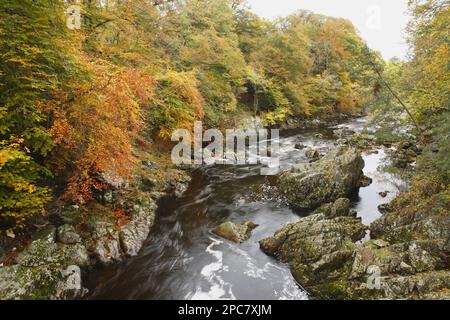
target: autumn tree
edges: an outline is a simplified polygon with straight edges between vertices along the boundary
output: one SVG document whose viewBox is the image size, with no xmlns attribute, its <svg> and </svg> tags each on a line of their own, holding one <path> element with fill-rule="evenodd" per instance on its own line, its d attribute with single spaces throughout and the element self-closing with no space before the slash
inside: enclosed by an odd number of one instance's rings
<svg viewBox="0 0 450 320">
<path fill-rule="evenodd" d="M 73 69 L 65 46 L 69 45 L 63 14 L 63 8 L 60 1 L 44 0 L 35 1 L 27 0 L 21 1 L 5 0 L 0 3 L 0 52 L 1 56 L 0 73 L 0 223 L 2 228 L 23 227 L 28 217 L 44 212 L 44 205 L 49 198 L 48 189 L 41 184 L 42 180 L 49 172 L 43 165 L 45 158 L 54 145 L 47 130 L 50 119 L 43 109 L 43 101 L 52 100 L 51 91 L 59 87 L 72 76 Z"/>
</svg>

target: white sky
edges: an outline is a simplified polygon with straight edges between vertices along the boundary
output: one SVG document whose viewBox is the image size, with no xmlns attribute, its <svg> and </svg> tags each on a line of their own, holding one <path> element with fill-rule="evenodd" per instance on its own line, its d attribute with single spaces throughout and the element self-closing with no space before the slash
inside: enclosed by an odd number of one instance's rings
<svg viewBox="0 0 450 320">
<path fill-rule="evenodd" d="M 273 18 L 279 16 L 285 16 L 299 9 L 304 9 L 331 16 L 340 17 L 350 19 L 359 31 L 361 35 L 372 49 L 380 51 L 385 59 L 389 59 L 395 56 L 406 59 L 407 49 L 404 30 L 410 18 L 407 13 L 407 0 L 248 0 L 253 12 L 265 18 Z"/>
</svg>

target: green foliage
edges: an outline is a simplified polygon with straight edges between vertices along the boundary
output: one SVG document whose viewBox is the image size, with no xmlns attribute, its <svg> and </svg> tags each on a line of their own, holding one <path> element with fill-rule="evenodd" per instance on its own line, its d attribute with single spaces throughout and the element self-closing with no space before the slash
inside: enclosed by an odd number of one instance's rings
<svg viewBox="0 0 450 320">
<path fill-rule="evenodd" d="M 252 74 L 258 74 L 248 78 L 247 87 L 251 88 L 250 93 L 254 94 L 259 91 L 256 109 L 269 112 L 277 110 L 289 109 L 285 117 L 277 117 L 282 123 L 289 117 L 303 117 L 315 114 L 327 114 L 335 112 L 352 112 L 364 106 L 366 102 L 365 97 L 372 95 L 370 88 L 373 84 L 368 78 L 374 75 L 368 64 L 363 62 L 365 45 L 350 22 L 346 20 L 331 18 L 300 11 L 285 18 L 278 19 L 275 23 L 271 24 L 257 18 L 253 15 L 240 11 L 238 17 L 238 33 L 243 45 L 244 53 L 251 66 Z M 274 99 L 270 99 L 270 92 L 281 92 L 288 102 L 281 105 L 273 104 Z M 255 34 L 254 39 L 249 34 Z"/>
<path fill-rule="evenodd" d="M 28 219 L 36 215 L 41 215 L 45 213 L 44 207 L 47 201 L 50 199 L 48 189 L 44 187 L 37 186 L 35 182 L 43 175 L 42 168 L 36 164 L 28 154 L 27 148 L 22 145 L 23 139 L 14 139 L 8 142 L 4 141 L 0 143 L 0 232 L 24 227 Z"/>
<path fill-rule="evenodd" d="M 409 25 L 409 40 L 413 50 L 413 58 L 407 67 L 404 84 L 405 88 L 410 94 L 410 102 L 414 106 L 414 110 L 420 121 L 426 123 L 431 115 L 449 110 L 450 102 L 450 66 L 449 62 L 450 50 L 450 39 L 448 30 L 450 23 L 450 3 L 446 0 L 428 0 L 424 1 L 410 0 L 410 7 L 413 17 Z"/>
<path fill-rule="evenodd" d="M 202 107 L 203 99 L 197 87 L 197 81 L 191 73 L 179 73 L 171 71 L 156 78 L 157 86 L 156 92 L 154 96 L 151 100 L 151 104 L 149 108 L 147 117 L 152 129 L 157 131 L 158 135 L 165 140 L 169 140 L 174 130 L 181 128 L 186 129 L 193 129 L 194 121 L 203 119 L 203 111 Z"/>
<path fill-rule="evenodd" d="M 190 32 L 185 37 L 185 44 L 180 50 L 180 56 L 184 69 L 195 69 L 199 82 L 199 88 L 205 99 L 206 108 L 219 112 L 225 111 L 236 108 L 237 104 L 235 90 L 243 84 L 246 67 L 243 55 L 239 48 L 237 36 L 235 30 L 234 14 L 231 5 L 231 1 L 225 0 L 220 1 L 206 0 L 189 0 L 180 10 L 181 21 L 186 23 L 180 27 Z"/>
<path fill-rule="evenodd" d="M 434 127 L 431 131 L 432 136 L 432 140 L 426 148 L 422 161 L 422 167 L 431 167 L 446 179 L 446 181 L 450 181 L 450 162 L 448 158 L 450 151 L 450 112 L 446 112 L 442 114 L 436 115 L 432 119 L 435 123 Z"/>
<path fill-rule="evenodd" d="M 49 0 L 27 0 L 21 1 L 5 0 L 0 2 L 0 53 L 1 57 L 0 72 L 0 210 L 1 223 L 5 223 L 4 227 L 23 227 L 27 218 L 43 212 L 43 207 L 48 198 L 48 189 L 37 187 L 36 182 L 43 176 L 42 160 L 55 145 L 47 131 L 48 116 L 43 109 L 43 104 L 51 98 L 51 92 L 67 79 L 70 65 L 65 56 L 61 41 L 64 37 L 66 28 L 64 23 L 62 2 Z"/>
<path fill-rule="evenodd" d="M 450 79 L 449 64 L 450 46 L 448 28 L 450 21 L 449 2 L 444 0 L 410 0 L 409 5 L 412 17 L 408 27 L 408 36 L 412 54 L 410 60 L 404 62 L 395 59 L 385 64 L 382 76 L 384 80 L 408 107 L 423 131 L 420 138 L 425 147 L 424 153 L 419 159 L 419 170 L 432 177 L 439 177 L 448 182 L 450 175 L 448 156 L 450 152 L 449 133 Z M 374 121 L 381 126 L 382 132 L 389 131 L 398 137 L 401 135 L 397 128 L 408 128 L 407 124 L 411 125 L 411 117 L 406 114 L 405 110 L 387 89 L 376 83 L 376 99 L 370 102 L 374 112 Z M 416 135 L 421 132 L 409 130 Z"/>
</svg>

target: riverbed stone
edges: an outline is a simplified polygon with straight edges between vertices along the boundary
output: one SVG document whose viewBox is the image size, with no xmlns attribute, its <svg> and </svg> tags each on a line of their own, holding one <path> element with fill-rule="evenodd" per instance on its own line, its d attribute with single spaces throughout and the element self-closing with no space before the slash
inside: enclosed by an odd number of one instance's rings
<svg viewBox="0 0 450 320">
<path fill-rule="evenodd" d="M 389 192 L 390 191 L 386 191 L 382 192 L 379 192 L 379 194 L 382 198 L 386 198 L 388 196 Z"/>
<path fill-rule="evenodd" d="M 236 243 L 241 243 L 247 240 L 251 237 L 251 231 L 255 229 L 258 226 L 252 222 L 248 221 L 243 224 L 239 224 L 231 222 L 226 222 L 213 229 L 212 232 L 217 235 L 223 238 Z"/>
<path fill-rule="evenodd" d="M 359 185 L 359 187 L 364 188 L 369 186 L 373 183 L 373 179 L 365 175 L 363 175 L 360 180 Z"/>
<path fill-rule="evenodd" d="M 343 147 L 339 147 L 329 153 L 319 161 L 311 164 L 299 164 L 295 165 L 289 170 L 281 174 L 279 181 L 279 189 L 293 207 L 304 209 L 314 209 L 324 203 L 336 200 L 347 196 L 358 187 L 361 178 L 363 174 L 364 162 L 360 153 L 353 148 Z"/>
</svg>

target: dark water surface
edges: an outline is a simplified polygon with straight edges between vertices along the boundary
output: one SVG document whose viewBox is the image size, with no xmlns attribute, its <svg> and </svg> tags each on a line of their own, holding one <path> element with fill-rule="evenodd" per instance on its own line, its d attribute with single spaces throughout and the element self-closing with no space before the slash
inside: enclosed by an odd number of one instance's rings
<svg viewBox="0 0 450 320">
<path fill-rule="evenodd" d="M 93 272 L 89 277 L 90 299 L 296 299 L 309 298 L 295 282 L 287 266 L 265 255 L 259 248 L 258 241 L 269 236 L 286 224 L 300 220 L 300 215 L 272 200 L 251 201 L 251 194 L 265 183 L 266 178 L 260 175 L 260 166 L 215 166 L 197 170 L 194 174 L 192 182 L 188 190 L 180 200 L 163 203 L 160 207 L 156 224 L 139 255 L 124 262 Z M 375 153 L 363 155 L 366 162 L 365 174 L 374 179 L 372 186 L 361 189 L 354 199 L 354 206 L 365 224 L 369 224 L 380 216 L 378 205 L 389 202 L 404 186 L 402 182 L 381 169 L 386 157 L 384 150 L 380 149 Z M 295 130 L 284 133 L 281 139 L 281 164 L 286 167 L 298 161 L 307 161 L 304 150 L 295 150 L 295 143 L 301 143 L 306 146 L 325 150 L 333 147 L 337 138 L 332 133 L 338 127 L 319 130 Z M 250 220 L 259 225 L 249 240 L 239 245 L 219 238 L 211 234 L 210 230 L 225 221 L 241 223 Z M 339 126 L 358 131 L 363 130 L 366 124 L 363 118 Z M 384 199 L 377 193 L 390 190 L 389 196 Z"/>
</svg>

